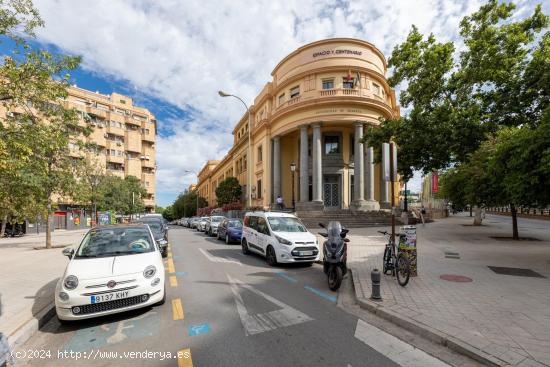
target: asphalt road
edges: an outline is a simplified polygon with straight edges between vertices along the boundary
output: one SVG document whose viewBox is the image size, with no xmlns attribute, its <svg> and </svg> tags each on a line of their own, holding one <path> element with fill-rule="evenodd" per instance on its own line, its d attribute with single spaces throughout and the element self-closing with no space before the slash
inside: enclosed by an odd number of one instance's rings
<svg viewBox="0 0 550 367">
<path fill-rule="evenodd" d="M 21 348 L 16 351 L 16 366 L 74 366 L 77 358 L 79 366 L 245 366 L 279 367 L 284 366 L 394 366 L 398 365 L 445 366 L 441 362 L 348 313 L 337 305 L 337 294 L 328 290 L 321 265 L 269 267 L 261 257 L 242 255 L 239 244 L 231 245 L 181 227 L 173 227 L 169 234 L 171 253 L 167 261 L 167 302 L 161 306 L 81 322 L 68 326 L 60 325 L 55 318 L 48 323 Z M 409 363 L 409 359 L 421 364 Z"/>
</svg>

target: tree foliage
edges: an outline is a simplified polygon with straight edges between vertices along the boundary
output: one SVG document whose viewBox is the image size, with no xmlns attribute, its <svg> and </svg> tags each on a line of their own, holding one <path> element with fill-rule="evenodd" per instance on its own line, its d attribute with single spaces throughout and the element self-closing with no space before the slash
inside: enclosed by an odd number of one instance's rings
<svg viewBox="0 0 550 367">
<path fill-rule="evenodd" d="M 217 201 L 218 205 L 222 205 L 240 201 L 242 193 L 242 188 L 237 178 L 235 177 L 228 177 L 220 183 L 216 189 L 216 193 Z"/>
<path fill-rule="evenodd" d="M 103 211 L 112 210 L 118 213 L 126 215 L 134 214 L 143 212 L 145 208 L 143 198 L 148 194 L 139 179 L 133 176 L 126 176 L 124 179 L 117 176 L 105 176 L 101 181 L 98 187 L 98 197 L 97 206 L 98 210 Z"/>
<path fill-rule="evenodd" d="M 6 55 L 0 68 L 0 102 L 5 113 L 0 118 L 0 213 L 4 223 L 10 218 L 19 218 L 41 214 L 45 215 L 48 220 L 46 246 L 51 247 L 51 227 L 49 218 L 52 214 L 55 206 L 54 198 L 73 195 L 76 184 L 75 173 L 82 162 L 78 157 L 70 157 L 69 144 L 88 134 L 89 130 L 78 125 L 78 116 L 75 110 L 65 109 L 63 100 L 67 97 L 68 72 L 78 66 L 81 58 L 61 55 L 54 55 L 44 50 L 33 49 L 25 39 L 34 36 L 34 30 L 44 23 L 30 0 L 0 0 L 0 35 L 13 42 L 14 46 Z"/>
<path fill-rule="evenodd" d="M 174 218 L 191 217 L 197 215 L 197 191 L 190 191 L 186 190 L 185 192 L 180 194 L 177 198 L 172 205 L 172 211 Z M 199 196 L 198 201 L 198 208 L 208 207 L 208 204 L 205 198 Z"/>
</svg>

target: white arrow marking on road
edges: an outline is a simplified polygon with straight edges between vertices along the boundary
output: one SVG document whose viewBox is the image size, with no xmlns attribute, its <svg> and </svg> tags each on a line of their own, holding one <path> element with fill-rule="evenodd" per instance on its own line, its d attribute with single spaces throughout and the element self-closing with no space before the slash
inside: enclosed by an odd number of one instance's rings
<svg viewBox="0 0 550 367">
<path fill-rule="evenodd" d="M 314 320 L 307 315 L 280 301 L 242 282 L 227 275 L 232 291 L 234 295 L 237 309 L 246 335 L 253 335 L 283 327 L 294 325 Z M 264 313 L 259 313 L 254 315 L 250 315 L 247 310 L 238 288 L 243 288 L 255 294 L 280 307 L 280 309 Z"/>
<path fill-rule="evenodd" d="M 241 263 L 235 259 L 231 260 L 224 258 L 219 257 L 210 255 L 209 253 L 201 248 L 199 248 L 199 250 L 208 260 L 212 262 L 225 263 L 234 263 L 239 265 L 242 266 L 242 263 Z"/>
<path fill-rule="evenodd" d="M 367 345 L 403 367 L 449 367 L 449 365 L 433 357 L 421 350 L 361 320 L 358 320 L 355 333 L 355 337 Z"/>
</svg>

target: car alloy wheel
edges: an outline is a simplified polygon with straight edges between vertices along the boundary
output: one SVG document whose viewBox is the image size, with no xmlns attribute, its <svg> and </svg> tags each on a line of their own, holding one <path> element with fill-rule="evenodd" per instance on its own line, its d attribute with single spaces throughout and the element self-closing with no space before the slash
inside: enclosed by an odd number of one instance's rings
<svg viewBox="0 0 550 367">
<path fill-rule="evenodd" d="M 269 246 L 267 249 L 266 257 L 267 263 L 271 266 L 275 266 L 277 265 L 277 261 L 275 252 L 273 248 L 274 247 Z"/>
</svg>

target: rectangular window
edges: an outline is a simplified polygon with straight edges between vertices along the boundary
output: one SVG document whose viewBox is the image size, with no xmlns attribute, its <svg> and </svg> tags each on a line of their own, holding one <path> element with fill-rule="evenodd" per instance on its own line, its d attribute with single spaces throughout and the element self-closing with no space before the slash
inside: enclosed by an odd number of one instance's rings
<svg viewBox="0 0 550 367">
<path fill-rule="evenodd" d="M 334 79 L 326 79 L 322 81 L 322 88 L 323 90 L 334 89 Z"/>
<path fill-rule="evenodd" d="M 380 95 L 380 86 L 378 84 L 374 83 L 373 84 L 373 90 L 374 94 L 379 95 Z"/>
<path fill-rule="evenodd" d="M 257 180 L 257 199 L 262 198 L 262 180 Z"/>
<path fill-rule="evenodd" d="M 325 154 L 329 155 L 330 154 L 336 154 L 340 153 L 339 137 L 337 136 L 325 136 Z"/>
<path fill-rule="evenodd" d="M 257 150 L 257 160 L 258 162 L 262 162 L 263 158 L 263 155 L 262 146 L 260 145 Z"/>
<path fill-rule="evenodd" d="M 296 86 L 290 89 L 290 97 L 291 99 L 299 96 L 300 92 L 299 86 Z"/>
<path fill-rule="evenodd" d="M 353 89 L 354 87 L 354 79 L 352 78 L 344 77 L 343 80 L 343 88 L 346 89 Z"/>
<path fill-rule="evenodd" d="M 278 102 L 280 107 L 285 101 L 285 95 L 284 93 L 282 94 L 278 97 Z"/>
<path fill-rule="evenodd" d="M 351 134 L 350 137 L 350 151 L 351 153 L 350 158 L 354 156 L 355 150 L 355 138 L 354 134 Z"/>
</svg>

